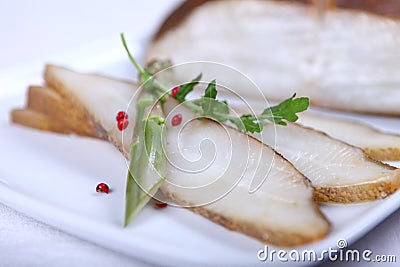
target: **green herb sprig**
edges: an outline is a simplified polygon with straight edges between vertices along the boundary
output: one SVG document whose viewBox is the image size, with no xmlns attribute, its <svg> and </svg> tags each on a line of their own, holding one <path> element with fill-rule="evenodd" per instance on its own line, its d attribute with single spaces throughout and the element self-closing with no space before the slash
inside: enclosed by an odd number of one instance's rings
<svg viewBox="0 0 400 267">
<path fill-rule="evenodd" d="M 165 179 L 166 167 L 167 161 L 163 149 L 164 142 L 162 132 L 165 119 L 162 115 L 156 114 L 146 114 L 145 111 L 149 108 L 157 101 L 163 102 L 166 100 L 165 95 L 172 96 L 172 92 L 166 89 L 154 76 L 149 70 L 142 67 L 135 59 L 130 52 L 128 48 L 123 34 L 120 35 L 125 49 L 131 61 L 140 74 L 140 81 L 147 92 L 140 97 L 137 102 L 136 109 L 137 110 L 135 128 L 136 139 L 131 146 L 130 153 L 131 159 L 127 181 L 126 191 L 125 226 L 135 217 L 158 189 Z M 221 101 L 216 98 L 218 94 L 216 81 L 214 80 L 209 83 L 206 88 L 204 94 L 199 100 L 193 101 L 187 101 L 187 96 L 200 82 L 202 75 L 200 74 L 188 83 L 179 86 L 178 90 L 174 96 L 176 100 L 184 104 L 197 114 L 199 118 L 209 117 L 223 123 L 230 122 L 240 131 L 253 133 L 262 131 L 263 126 L 272 122 L 281 125 L 287 125 L 286 121 L 293 122 L 298 119 L 297 114 L 307 109 L 309 105 L 309 99 L 304 97 L 295 98 L 295 94 L 291 97 L 287 99 L 275 106 L 267 108 L 260 114 L 255 116 L 253 115 L 231 116 L 227 101 Z"/>
<path fill-rule="evenodd" d="M 228 121 L 234 124 L 238 130 L 253 133 L 263 131 L 263 126 L 272 123 L 285 126 L 289 122 L 295 122 L 298 118 L 297 113 L 305 111 L 309 106 L 309 100 L 306 96 L 297 98 L 295 93 L 289 98 L 274 106 L 264 109 L 262 113 L 258 115 L 252 115 L 248 114 L 240 116 L 231 116 L 227 101 L 216 100 L 218 92 L 215 80 L 211 81 L 208 85 L 203 96 L 197 101 L 186 101 L 187 95 L 194 90 L 195 86 L 200 82 L 202 75 L 200 74 L 190 82 L 180 86 L 175 99 L 182 103 L 198 114 L 199 118 L 205 117 L 209 117 L 223 123 Z M 121 35 L 122 41 L 131 61 L 140 74 L 145 89 L 154 95 L 159 97 L 166 94 L 171 96 L 171 92 L 158 82 L 153 75 L 147 70 L 139 65 L 135 59 L 131 54 L 126 44 L 123 33 Z"/>
</svg>

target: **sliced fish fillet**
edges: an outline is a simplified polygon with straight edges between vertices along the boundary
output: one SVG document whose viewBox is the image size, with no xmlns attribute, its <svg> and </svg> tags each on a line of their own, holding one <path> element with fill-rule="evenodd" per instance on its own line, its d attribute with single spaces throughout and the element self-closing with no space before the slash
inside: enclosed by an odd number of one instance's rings
<svg viewBox="0 0 400 267">
<path fill-rule="evenodd" d="M 394 19 L 374 15 L 370 13 L 338 9 L 327 11 L 322 20 L 308 5 L 284 2 L 250 0 L 248 1 L 206 1 L 202 4 L 189 10 L 181 10 L 181 17 L 178 11 L 169 17 L 149 48 L 147 58 L 171 59 L 174 64 L 195 61 L 210 61 L 228 65 L 237 69 L 247 75 L 257 84 L 268 99 L 280 101 L 297 92 L 298 96 L 309 96 L 312 104 L 336 109 L 370 113 L 400 115 L 400 22 Z M 231 88 L 247 100 L 258 101 L 258 92 L 250 89 L 238 79 L 231 77 L 225 85 Z M 224 75 L 214 72 L 210 73 L 199 64 L 198 72 L 202 71 L 207 80 Z M 192 79 L 192 73 L 179 72 L 178 81 Z M 218 23 L 209 18 L 218 18 Z"/>
<path fill-rule="evenodd" d="M 255 136 L 275 149 L 287 159 L 302 173 L 311 181 L 316 190 L 315 197 L 317 201 L 327 202 L 348 203 L 367 201 L 385 198 L 397 190 L 400 186 L 400 170 L 396 168 L 371 159 L 360 149 L 338 140 L 331 137 L 322 132 L 296 124 L 290 123 L 287 127 L 275 126 L 272 124 L 265 126 L 261 134 Z"/>
<path fill-rule="evenodd" d="M 309 127 L 322 131 L 335 138 L 344 141 L 349 144 L 359 147 L 367 154 L 371 157 L 377 160 L 386 161 L 400 160 L 400 136 L 395 134 L 386 133 L 367 125 L 349 120 L 333 118 L 325 116 L 305 114 L 300 114 L 298 122 L 303 125 Z"/>
<path fill-rule="evenodd" d="M 133 134 L 133 130 L 135 122 L 136 112 L 135 104 L 137 99 L 135 93 L 137 90 L 137 85 L 133 83 L 108 78 L 104 76 L 92 74 L 81 74 L 62 67 L 47 64 L 44 75 L 45 81 L 47 86 L 54 89 L 64 99 L 68 99 L 68 101 L 73 108 L 71 112 L 76 112 L 75 108 L 78 108 L 78 112 L 81 116 L 91 118 L 87 121 L 77 120 L 81 123 L 87 123 L 96 126 L 97 131 L 99 136 L 105 136 L 119 148 L 128 157 Z M 119 111 L 124 111 L 128 114 L 129 122 L 127 128 L 122 131 L 117 128 L 116 116 Z M 66 116 L 68 119 L 68 112 Z"/>
<path fill-rule="evenodd" d="M 175 100 L 169 100 L 164 110 L 167 115 L 167 125 L 168 129 L 166 150 L 169 163 L 167 169 L 167 179 L 161 187 L 162 192 L 177 203 L 230 229 L 242 232 L 265 242 L 283 246 L 292 246 L 318 239 L 327 233 L 329 226 L 313 201 L 313 188 L 307 179 L 301 174 L 287 161 L 267 146 L 245 134 L 207 119 L 198 120 L 190 110 L 183 106 L 176 107 Z M 171 119 L 178 114 L 182 115 L 182 123 L 178 126 L 171 126 Z M 257 184 L 253 192 L 250 192 L 252 182 Z"/>
</svg>

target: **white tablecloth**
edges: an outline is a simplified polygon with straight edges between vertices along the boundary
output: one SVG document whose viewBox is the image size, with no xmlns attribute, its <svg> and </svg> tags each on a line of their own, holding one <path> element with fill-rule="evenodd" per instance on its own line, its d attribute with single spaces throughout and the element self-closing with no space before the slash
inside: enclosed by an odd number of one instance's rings
<svg viewBox="0 0 400 267">
<path fill-rule="evenodd" d="M 12 69 L 16 69 L 21 65 L 32 62 L 46 62 L 53 56 L 65 50 L 70 50 L 83 44 L 108 36 L 122 32 L 137 33 L 138 37 L 144 34 L 147 25 L 153 25 L 178 2 L 176 1 L 155 0 L 147 1 L 112 0 L 107 1 L 95 0 L 80 1 L 76 0 L 61 0 L 57 1 L 45 0 L 26 1 L 22 0 L 0 1 L 0 72 Z M 19 213 L 5 206 L 0 203 L 0 266 L 142 266 L 146 264 L 137 260 L 100 247 L 64 233 Z M 376 254 L 395 254 L 400 262 L 400 211 L 398 211 L 351 247 L 362 250 L 369 249 Z M 325 263 L 330 266 L 357 266 L 357 263 L 337 263 Z"/>
</svg>

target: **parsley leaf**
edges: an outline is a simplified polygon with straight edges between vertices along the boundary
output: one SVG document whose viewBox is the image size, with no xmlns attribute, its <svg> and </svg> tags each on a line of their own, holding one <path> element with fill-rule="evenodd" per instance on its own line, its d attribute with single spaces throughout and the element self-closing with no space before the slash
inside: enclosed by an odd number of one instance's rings
<svg viewBox="0 0 400 267">
<path fill-rule="evenodd" d="M 217 94 L 216 85 L 216 80 L 214 80 L 210 82 L 207 87 L 205 91 L 205 93 L 204 97 L 214 99 L 216 99 Z"/>
<path fill-rule="evenodd" d="M 201 99 L 200 104 L 202 108 L 202 112 L 200 114 L 201 118 L 202 117 L 206 116 L 211 117 L 221 122 L 224 122 L 228 120 L 229 112 L 229 110 L 228 105 L 226 101 L 220 101 L 216 100 L 217 92 L 216 85 L 216 81 L 214 80 L 208 84 L 204 95 Z"/>
<path fill-rule="evenodd" d="M 176 96 L 176 98 L 180 103 L 184 102 L 187 95 L 188 94 L 190 93 L 199 82 L 202 76 L 202 73 L 199 74 L 199 75 L 190 82 L 186 84 L 180 86 Z"/>
<path fill-rule="evenodd" d="M 206 97 L 202 97 L 201 100 L 200 104 L 202 108 L 202 113 L 201 111 L 200 117 L 202 117 L 206 116 L 211 117 L 221 122 L 224 122 L 228 120 L 229 113 L 229 109 L 226 101 L 220 101 L 210 98 Z"/>
<path fill-rule="evenodd" d="M 295 98 L 296 94 L 293 95 L 293 96 L 285 100 L 279 104 L 275 106 L 265 109 L 261 114 L 261 119 L 267 119 L 277 124 L 286 126 L 288 124 L 284 120 L 291 122 L 295 122 L 299 117 L 295 113 L 306 111 L 309 105 L 309 99 L 306 97 Z"/>
<path fill-rule="evenodd" d="M 261 132 L 263 128 L 262 124 L 259 121 L 256 117 L 249 115 L 243 115 L 240 117 L 231 117 L 229 120 L 233 123 L 234 123 L 236 127 L 240 130 L 244 132 L 250 132 L 252 133 L 257 132 Z"/>
<path fill-rule="evenodd" d="M 215 119 L 221 122 L 231 121 L 240 131 L 253 133 L 262 131 L 263 126 L 271 122 L 281 125 L 287 125 L 286 121 L 295 122 L 298 118 L 296 113 L 305 111 L 309 105 L 309 99 L 305 97 L 295 98 L 296 94 L 275 106 L 267 108 L 259 115 L 243 115 L 239 117 L 230 115 L 228 105 L 226 101 L 220 101 L 216 99 L 217 95 L 217 89 L 215 80 L 209 83 L 205 91 L 204 95 L 200 100 L 192 101 L 186 101 L 186 97 L 200 81 L 202 74 L 200 74 L 194 79 L 188 83 L 180 86 L 175 98 L 180 102 L 184 104 L 194 112 L 198 114 L 200 118 L 207 116 Z M 149 71 L 141 67 L 129 51 L 124 38 L 123 34 L 120 34 L 126 51 L 131 61 L 140 74 L 142 79 L 149 81 L 149 86 L 144 86 L 147 91 L 161 101 L 166 99 L 163 97 L 159 99 L 158 97 L 168 93 L 167 89 L 160 83 L 155 78 Z"/>
<path fill-rule="evenodd" d="M 228 119 L 233 123 L 234 123 L 239 130 L 252 133 L 257 132 L 262 132 L 263 126 L 271 122 L 281 125 L 285 126 L 288 124 L 283 120 L 294 122 L 299 118 L 296 113 L 304 111 L 308 108 L 309 104 L 309 99 L 305 97 L 295 98 L 296 94 L 293 95 L 293 96 L 285 100 L 279 104 L 275 106 L 265 109 L 259 116 L 247 115 L 243 115 L 239 118 L 231 117 Z"/>
</svg>

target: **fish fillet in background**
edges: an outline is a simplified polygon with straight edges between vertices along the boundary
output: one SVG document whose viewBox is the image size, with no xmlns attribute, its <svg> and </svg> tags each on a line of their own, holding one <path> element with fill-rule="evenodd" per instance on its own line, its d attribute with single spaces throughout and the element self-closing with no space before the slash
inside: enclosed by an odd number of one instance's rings
<svg viewBox="0 0 400 267">
<path fill-rule="evenodd" d="M 147 53 L 147 59 L 171 59 L 175 65 L 190 61 L 213 61 L 233 67 L 247 75 L 254 81 L 269 100 L 280 101 L 297 92 L 298 96 L 309 96 L 313 105 L 358 112 L 395 115 L 400 115 L 400 22 L 394 18 L 357 10 L 340 8 L 328 10 L 322 18 L 310 5 L 285 1 L 267 1 L 250 0 L 246 1 L 189 1 L 179 8 L 167 19 L 154 39 Z M 233 77 L 227 85 L 249 101 L 258 102 L 253 89 L 249 90 Z M 388 13 L 369 3 L 376 1 L 358 1 L 361 6 L 365 3 L 367 11 L 374 8 L 381 13 Z M 205 77 L 221 77 L 218 73 L 209 73 L 199 66 Z M 192 78 L 188 73 L 180 72 L 179 80 L 186 80 Z M 387 2 L 396 7 L 400 4 L 390 0 L 381 0 L 381 7 Z M 400 9 L 392 8 L 392 17 Z"/>
</svg>

